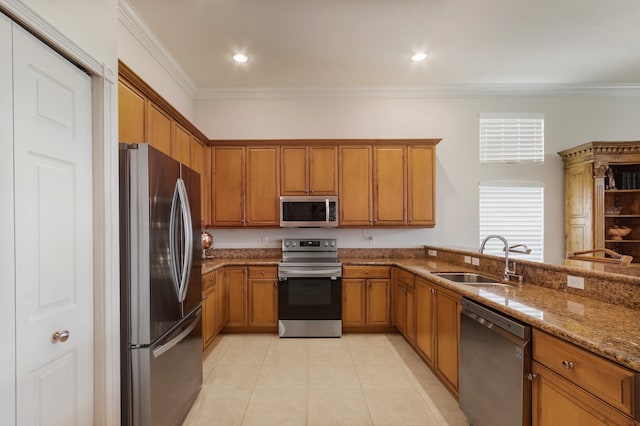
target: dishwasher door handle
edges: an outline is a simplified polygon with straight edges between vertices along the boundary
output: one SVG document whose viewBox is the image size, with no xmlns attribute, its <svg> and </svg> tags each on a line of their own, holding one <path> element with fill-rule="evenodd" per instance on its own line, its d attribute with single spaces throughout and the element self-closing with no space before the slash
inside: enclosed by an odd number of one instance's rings
<svg viewBox="0 0 640 426">
<path fill-rule="evenodd" d="M 507 331 L 498 326 L 489 320 L 475 313 L 465 309 L 462 309 L 461 313 L 480 325 L 500 335 L 515 344 L 524 348 L 529 343 L 529 339 L 522 339 Z"/>
</svg>

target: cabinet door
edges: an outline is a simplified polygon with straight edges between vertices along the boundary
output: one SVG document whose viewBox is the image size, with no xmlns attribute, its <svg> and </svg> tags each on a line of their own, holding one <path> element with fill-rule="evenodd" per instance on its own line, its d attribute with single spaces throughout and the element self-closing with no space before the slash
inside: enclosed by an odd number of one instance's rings
<svg viewBox="0 0 640 426">
<path fill-rule="evenodd" d="M 191 139 L 191 167 L 200 174 L 201 202 L 201 226 L 211 225 L 210 215 L 211 195 L 211 158 L 210 147 L 200 144 L 198 140 L 193 137 Z"/>
<path fill-rule="evenodd" d="M 364 295 L 366 281 L 363 279 L 342 279 L 342 316 L 343 326 L 365 326 L 365 293 Z"/>
<path fill-rule="evenodd" d="M 411 344 L 415 344 L 415 290 L 407 287 L 406 289 L 405 324 L 405 337 Z"/>
<path fill-rule="evenodd" d="M 228 304 L 228 318 L 227 327 L 241 327 L 246 326 L 246 291 L 246 269 L 243 267 L 230 267 L 226 269 L 227 292 Z"/>
<path fill-rule="evenodd" d="M 586 164 L 580 164 L 565 168 L 564 190 L 565 196 L 565 251 L 570 252 L 587 250 L 602 246 L 602 241 L 601 237 L 594 235 L 594 219 L 593 215 L 594 209 L 594 183 L 592 166 L 591 162 Z"/>
<path fill-rule="evenodd" d="M 432 285 L 426 281 L 416 277 L 415 286 L 415 295 L 416 301 L 415 305 L 416 309 L 415 313 L 416 321 L 416 345 L 418 349 L 426 359 L 428 364 L 433 368 L 434 362 L 435 346 L 434 323 L 434 297 L 435 291 Z"/>
<path fill-rule="evenodd" d="M 148 106 L 148 143 L 167 155 L 172 156 L 172 119 L 158 107 L 149 101 Z"/>
<path fill-rule="evenodd" d="M 600 425 L 622 425 L 631 426 L 637 423 L 572 383 L 556 374 L 534 361 L 532 368 L 535 377 L 532 384 L 532 426 L 554 426 L 558 425 L 569 426 Z"/>
<path fill-rule="evenodd" d="M 119 79 L 118 90 L 118 141 L 126 143 L 138 143 L 146 141 L 145 135 L 146 113 L 146 98 L 139 92 Z"/>
<path fill-rule="evenodd" d="M 338 158 L 336 146 L 324 146 L 322 147 L 310 147 L 309 152 L 309 191 L 310 195 L 337 195 L 338 186 L 337 171 L 337 160 Z"/>
<path fill-rule="evenodd" d="M 245 151 L 244 147 L 214 147 L 212 151 L 213 183 L 213 195 L 214 197 L 212 222 L 214 226 L 242 226 L 244 222 L 244 197 Z"/>
<path fill-rule="evenodd" d="M 308 176 L 308 147 L 304 146 L 283 146 L 281 149 L 281 195 L 307 195 L 309 187 Z"/>
<path fill-rule="evenodd" d="M 278 226 L 280 222 L 279 217 L 279 147 L 247 147 L 246 211 L 246 220 L 245 225 L 250 226 Z"/>
<path fill-rule="evenodd" d="M 408 225 L 433 227 L 435 223 L 435 148 L 431 146 L 409 146 L 407 149 L 407 158 L 408 182 L 407 195 Z"/>
<path fill-rule="evenodd" d="M 454 293 L 445 290 L 441 288 L 437 288 L 436 305 L 436 319 L 435 323 L 436 343 L 436 370 L 452 390 L 457 394 L 458 388 L 459 319 L 460 311 L 460 296 Z"/>
<path fill-rule="evenodd" d="M 371 150 L 371 146 L 341 146 L 339 150 L 339 189 L 340 199 L 339 203 L 340 217 L 340 226 L 372 225 L 372 206 L 371 175 L 372 163 Z"/>
<path fill-rule="evenodd" d="M 270 326 L 276 327 L 277 323 L 277 280 L 273 279 L 261 280 L 255 279 L 248 280 L 249 292 L 249 296 L 248 300 L 249 308 L 248 312 L 249 316 L 248 321 L 248 325 L 257 327 Z"/>
<path fill-rule="evenodd" d="M 386 279 L 369 279 L 366 283 L 366 300 L 365 304 L 366 308 L 366 325 L 377 326 L 389 326 L 391 322 L 390 319 L 390 280 Z"/>
<path fill-rule="evenodd" d="M 402 335 L 406 335 L 406 303 L 407 299 L 406 292 L 406 288 L 400 284 L 396 284 L 396 291 L 395 314 L 396 326 Z"/>
<path fill-rule="evenodd" d="M 396 146 L 388 147 L 383 146 L 379 147 L 374 147 L 374 168 L 373 183 L 374 194 L 373 198 L 374 202 L 374 225 L 402 225 L 406 223 L 406 184 L 405 155 L 406 147 L 402 146 Z"/>
<path fill-rule="evenodd" d="M 191 139 L 192 137 L 189 131 L 188 131 L 178 124 L 174 122 L 173 124 L 174 128 L 173 132 L 172 157 L 189 167 L 191 167 Z"/>
<path fill-rule="evenodd" d="M 217 299 L 216 320 L 216 333 L 220 331 L 226 324 L 228 320 L 228 313 L 227 282 L 225 278 L 225 269 L 218 269 L 216 272 L 217 278 L 216 282 L 217 290 L 216 295 Z"/>
<path fill-rule="evenodd" d="M 203 343 L 203 349 L 206 349 L 208 345 L 212 342 L 217 332 L 216 323 L 216 307 L 217 303 L 216 286 L 212 285 L 203 292 L 202 311 L 202 321 Z"/>
</svg>

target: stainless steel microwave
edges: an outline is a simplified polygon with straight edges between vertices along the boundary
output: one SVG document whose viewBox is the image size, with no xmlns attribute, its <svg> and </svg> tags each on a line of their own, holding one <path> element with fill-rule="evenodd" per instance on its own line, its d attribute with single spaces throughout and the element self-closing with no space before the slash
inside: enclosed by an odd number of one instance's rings
<svg viewBox="0 0 640 426">
<path fill-rule="evenodd" d="M 338 196 L 280 196 L 280 227 L 338 227 Z"/>
</svg>

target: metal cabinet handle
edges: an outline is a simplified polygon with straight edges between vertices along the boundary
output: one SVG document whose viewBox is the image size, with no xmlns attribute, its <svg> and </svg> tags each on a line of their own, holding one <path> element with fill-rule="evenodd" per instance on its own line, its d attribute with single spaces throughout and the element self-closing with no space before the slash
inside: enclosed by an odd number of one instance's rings
<svg viewBox="0 0 640 426">
<path fill-rule="evenodd" d="M 563 368 L 567 369 L 567 370 L 575 368 L 573 362 L 565 360 L 563 360 L 562 363 Z"/>
<path fill-rule="evenodd" d="M 263 275 L 264 277 L 265 273 L 262 269 L 261 274 L 262 275 Z"/>
<path fill-rule="evenodd" d="M 67 341 L 70 335 L 69 331 L 67 330 L 61 330 L 53 333 L 52 337 L 52 341 L 53 343 L 60 342 L 62 343 Z"/>
<path fill-rule="evenodd" d="M 529 373 L 528 372 L 527 377 L 529 381 L 533 381 L 537 379 L 537 375 L 534 373 Z"/>
</svg>

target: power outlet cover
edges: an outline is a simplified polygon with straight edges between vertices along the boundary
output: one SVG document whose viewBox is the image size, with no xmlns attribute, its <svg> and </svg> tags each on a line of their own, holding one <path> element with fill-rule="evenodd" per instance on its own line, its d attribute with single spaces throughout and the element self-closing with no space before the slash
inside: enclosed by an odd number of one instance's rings
<svg viewBox="0 0 640 426">
<path fill-rule="evenodd" d="M 428 252 L 428 256 L 436 257 L 437 256 L 437 252 L 438 251 L 434 250 L 429 249 Z"/>
<path fill-rule="evenodd" d="M 571 288 L 575 288 L 577 289 L 584 290 L 584 278 L 575 276 L 567 275 L 567 286 Z"/>
<path fill-rule="evenodd" d="M 464 256 L 464 262 L 468 264 L 471 264 L 471 257 L 469 256 Z"/>
<path fill-rule="evenodd" d="M 477 266 L 481 265 L 480 264 L 480 259 L 475 257 L 474 257 L 470 260 L 472 260 L 472 265 Z"/>
</svg>

